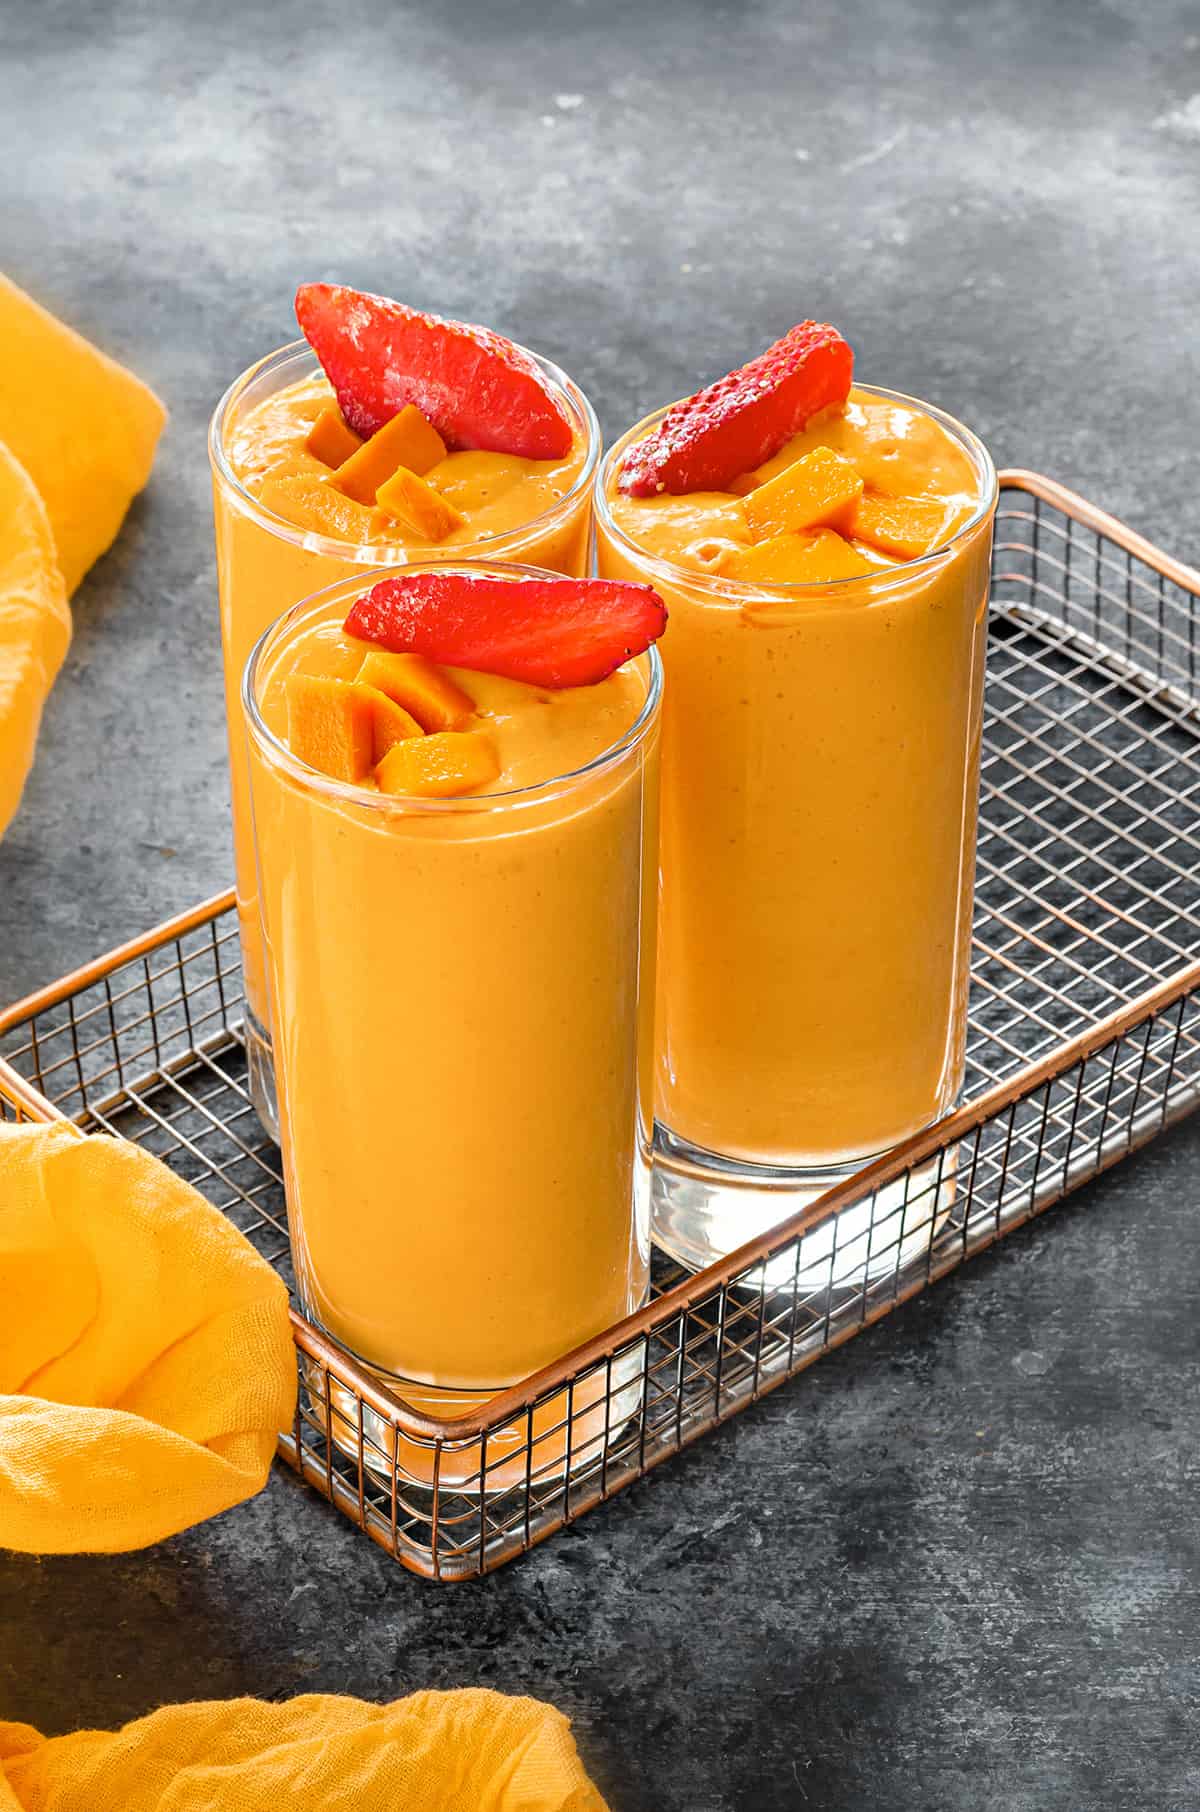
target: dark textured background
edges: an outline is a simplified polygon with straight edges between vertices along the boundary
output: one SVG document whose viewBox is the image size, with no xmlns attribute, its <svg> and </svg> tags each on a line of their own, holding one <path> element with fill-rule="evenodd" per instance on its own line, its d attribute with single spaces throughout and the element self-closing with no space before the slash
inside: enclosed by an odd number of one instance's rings
<svg viewBox="0 0 1200 1812">
<path fill-rule="evenodd" d="M 931 397 L 978 428 L 1002 463 L 1040 466 L 1195 559 L 1200 7 L 1172 1 L 812 0 L 812 4 L 535 4 L 465 0 L 454 6 L 0 2 L 0 258 L 12 276 L 155 384 L 173 412 L 151 487 L 76 599 L 76 637 L 21 815 L 0 850 L 0 999 L 10 998 L 226 882 L 227 805 L 204 429 L 217 394 L 245 363 L 293 333 L 288 300 L 298 278 L 335 277 L 507 329 L 565 364 L 593 396 L 607 431 L 727 368 L 805 314 L 836 319 L 854 340 L 863 376 Z M 1200 1291 L 1191 1234 L 1200 1190 L 1200 1126 L 1183 1129 L 518 1566 L 479 1587 L 433 1589 L 410 1579 L 282 1471 L 257 1502 L 141 1557 L 0 1563 L 0 1713 L 57 1730 L 117 1722 L 171 1698 L 328 1688 L 376 1696 L 472 1680 L 548 1696 L 573 1715 L 587 1760 L 618 1812 L 887 1807 L 951 1812 L 1193 1812 L 1200 1803 Z"/>
</svg>

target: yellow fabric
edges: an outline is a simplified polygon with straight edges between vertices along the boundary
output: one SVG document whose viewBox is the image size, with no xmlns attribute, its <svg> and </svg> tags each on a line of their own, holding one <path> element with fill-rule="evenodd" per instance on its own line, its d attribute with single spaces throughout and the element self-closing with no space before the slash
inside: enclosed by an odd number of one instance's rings
<svg viewBox="0 0 1200 1812">
<path fill-rule="evenodd" d="M 291 1424 L 297 1374 L 284 1283 L 223 1215 L 146 1151 L 106 1137 L 86 1138 L 63 1122 L 0 1126 L 0 1546 L 36 1553 L 112 1552 L 143 1547 L 242 1501 L 263 1487 L 278 1430 Z"/>
<path fill-rule="evenodd" d="M 169 1706 L 114 1733 L 88 1731 L 46 1740 L 28 1726 L 0 1723 L 0 1812 L 278 1812 L 297 1806 L 309 1812 L 605 1812 L 604 1802 L 583 1771 L 565 1716 L 545 1704 L 479 1689 L 419 1693 L 384 1706 L 342 1697 L 310 1694 L 279 1705 L 250 1699 Z"/>
<path fill-rule="evenodd" d="M 46 504 L 68 595 L 115 538 L 132 498 L 146 483 L 166 413 L 161 401 L 142 381 L 46 311 L 8 279 L 0 275 L 0 438 L 27 470 Z"/>
<path fill-rule="evenodd" d="M 132 498 L 145 485 L 166 414 L 161 402 L 142 382 L 52 316 L 0 274 L 0 836 L 14 815 L 33 756 L 42 709 L 71 639 L 68 598 L 88 568 L 114 540 Z"/>
<path fill-rule="evenodd" d="M 57 563 L 50 522 L 39 492 L 18 460 L 0 442 L 0 836 L 15 813 L 34 752 L 43 703 L 60 668 L 70 640 L 71 622 L 63 578 Z"/>
</svg>

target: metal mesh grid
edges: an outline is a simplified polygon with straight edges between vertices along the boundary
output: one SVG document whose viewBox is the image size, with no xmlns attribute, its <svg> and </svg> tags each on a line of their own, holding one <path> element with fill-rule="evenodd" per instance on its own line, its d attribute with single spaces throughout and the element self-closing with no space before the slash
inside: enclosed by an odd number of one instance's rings
<svg viewBox="0 0 1200 1812">
<path fill-rule="evenodd" d="M 1200 1091 L 1200 724 L 1195 705 L 1197 596 L 1103 531 L 1085 505 L 1076 514 L 1010 478 L 998 511 L 985 725 L 967 1104 L 947 1121 L 733 1260 L 693 1279 L 656 1253 L 652 1302 L 601 1340 L 447 1431 L 404 1406 L 315 1327 L 294 1318 L 302 1385 L 295 1426 L 280 1448 L 301 1474 L 410 1569 L 442 1580 L 478 1575 L 528 1548 L 1117 1159 L 1196 1104 Z M 288 1273 L 286 1221 L 277 1149 L 262 1135 L 245 1087 L 241 976 L 234 914 L 224 900 L 127 949 L 1 1021 L 0 1116 L 46 1110 L 137 1140 L 202 1189 L 278 1268 Z"/>
</svg>

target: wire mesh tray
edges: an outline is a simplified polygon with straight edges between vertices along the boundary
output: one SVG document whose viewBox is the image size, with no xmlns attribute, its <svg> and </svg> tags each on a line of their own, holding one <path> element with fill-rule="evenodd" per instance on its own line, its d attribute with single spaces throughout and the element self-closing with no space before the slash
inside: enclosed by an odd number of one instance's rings
<svg viewBox="0 0 1200 1812">
<path fill-rule="evenodd" d="M 967 1090 L 960 1110 L 718 1266 L 692 1277 L 656 1252 L 651 1299 L 641 1311 L 453 1425 L 432 1421 L 407 1405 L 294 1310 L 301 1388 L 296 1418 L 279 1451 L 302 1476 L 411 1571 L 443 1581 L 480 1575 L 527 1550 L 1154 1136 L 1200 1101 L 1200 716 L 1196 688 L 1200 578 L 1047 478 L 1003 473 L 994 559 Z M 167 923 L 0 1015 L 0 1117 L 68 1120 L 138 1141 L 198 1186 L 291 1281 L 279 1154 L 261 1133 L 246 1092 L 240 964 L 231 894 Z"/>
</svg>

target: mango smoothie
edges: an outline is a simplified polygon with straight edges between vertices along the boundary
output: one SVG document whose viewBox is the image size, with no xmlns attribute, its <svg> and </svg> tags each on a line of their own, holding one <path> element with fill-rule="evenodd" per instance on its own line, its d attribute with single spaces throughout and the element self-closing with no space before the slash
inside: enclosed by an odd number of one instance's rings
<svg viewBox="0 0 1200 1812">
<path fill-rule="evenodd" d="M 656 1108 L 663 1161 L 662 1201 L 656 1176 L 656 1237 L 693 1265 L 708 1262 L 790 1212 L 798 1199 L 760 1197 L 758 1218 L 721 1204 L 722 1176 L 794 1181 L 811 1195 L 928 1124 L 953 1104 L 963 1077 L 994 469 L 979 441 L 935 408 L 861 385 L 811 420 L 758 466 L 702 491 L 622 490 L 622 465 L 663 419 L 663 411 L 634 427 L 606 459 L 596 492 L 599 572 L 651 580 L 668 604 L 663 758 Z"/>
<path fill-rule="evenodd" d="M 659 667 L 652 649 L 594 685 L 553 688 L 374 650 L 342 626 L 365 581 L 345 581 L 290 612 L 259 646 L 246 676 L 245 709 L 290 1226 L 297 1276 L 306 1313 L 420 1409 L 442 1419 L 468 1410 L 630 1313 L 647 1292 Z M 539 1430 L 562 1421 L 561 1402 L 539 1411 Z M 413 1477 L 429 1462 L 409 1452 L 397 1461 Z M 480 1462 L 476 1442 L 458 1460 L 464 1477 Z"/>
<path fill-rule="evenodd" d="M 239 690 L 249 652 L 283 607 L 342 577 L 386 564 L 452 558 L 483 549 L 489 559 L 525 561 L 569 573 L 581 573 L 589 560 L 592 477 L 601 442 L 595 416 L 583 393 L 548 360 L 535 363 L 569 426 L 567 447 L 550 458 L 529 458 L 484 447 L 450 448 L 421 416 L 414 435 L 361 437 L 348 427 L 316 355 L 305 342 L 296 342 L 253 366 L 234 383 L 213 416 L 210 441 L 231 779 L 234 846 L 252 1094 L 268 1130 L 275 1132 L 265 989 Z"/>
</svg>

